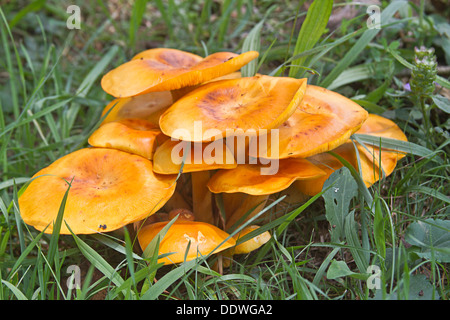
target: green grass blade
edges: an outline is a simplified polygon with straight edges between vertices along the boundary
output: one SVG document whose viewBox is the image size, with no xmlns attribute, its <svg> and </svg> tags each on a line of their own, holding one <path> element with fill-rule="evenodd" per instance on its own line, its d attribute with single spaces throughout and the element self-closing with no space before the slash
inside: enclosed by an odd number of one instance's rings
<svg viewBox="0 0 450 320">
<path fill-rule="evenodd" d="M 306 18 L 301 27 L 296 43 L 293 55 L 298 55 L 298 54 L 313 48 L 320 39 L 325 30 L 332 10 L 333 4 L 333 0 L 315 0 L 309 8 Z M 301 68 L 294 66 L 289 69 L 289 77 L 297 77 Z M 295 65 L 302 66 L 306 59 L 306 57 L 302 57 L 294 60 L 291 64 Z"/>
<path fill-rule="evenodd" d="M 320 83 L 320 86 L 328 88 L 339 75 L 350 66 L 350 64 L 358 58 L 361 53 L 366 47 L 375 37 L 381 29 L 370 29 L 365 31 L 361 37 L 333 69 Z M 403 7 L 409 3 L 406 1 L 394 1 L 389 4 L 386 8 L 382 10 L 381 16 L 380 18 L 382 23 L 390 20 L 395 13 Z"/>
<path fill-rule="evenodd" d="M 117 286 L 121 286 L 124 281 L 123 279 L 117 272 L 98 252 L 93 249 L 87 244 L 79 237 L 70 230 L 75 241 L 78 247 L 84 256 L 101 272 Z M 67 227 L 70 229 L 70 226 Z"/>
<path fill-rule="evenodd" d="M 130 19 L 128 35 L 129 45 L 130 48 L 135 48 L 136 39 L 138 30 L 143 18 L 143 16 L 146 10 L 147 0 L 138 0 L 134 2 L 134 3 L 132 11 L 131 19 Z"/>
<path fill-rule="evenodd" d="M 244 40 L 242 48 L 242 52 L 253 51 L 260 52 L 261 30 L 264 23 L 264 19 L 257 24 L 255 26 L 249 33 L 246 39 Z M 254 59 L 248 63 L 248 64 L 241 68 L 241 73 L 242 77 L 250 77 L 254 76 L 257 70 L 257 65 L 258 59 Z"/>
</svg>

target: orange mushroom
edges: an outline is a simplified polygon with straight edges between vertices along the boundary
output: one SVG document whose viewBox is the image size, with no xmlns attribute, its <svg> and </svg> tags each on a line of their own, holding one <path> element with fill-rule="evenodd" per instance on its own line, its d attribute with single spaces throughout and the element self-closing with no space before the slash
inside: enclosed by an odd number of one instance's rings
<svg viewBox="0 0 450 320">
<path fill-rule="evenodd" d="M 245 135 L 254 136 L 259 133 L 262 129 L 266 130 L 276 128 L 290 117 L 301 101 L 306 88 L 306 79 L 296 79 L 284 77 L 256 76 L 252 77 L 214 81 L 201 86 L 182 97 L 163 113 L 160 118 L 160 127 L 164 134 L 176 139 L 195 142 L 207 142 L 229 136 Z"/>
<path fill-rule="evenodd" d="M 352 141 L 347 141 L 346 143 L 331 151 L 339 155 L 350 163 L 354 167 L 358 169 L 358 151 L 361 168 L 361 175 L 368 188 L 380 179 L 380 169 L 385 177 L 389 176 L 395 168 L 398 161 L 406 155 L 395 150 L 386 149 L 382 147 L 380 156 L 380 150 L 378 146 L 366 144 L 366 148 L 358 143 L 354 145 Z M 328 153 L 321 153 L 313 156 L 307 159 L 326 171 L 326 175 L 316 179 L 312 179 L 308 181 L 299 181 L 295 182 L 295 186 L 304 193 L 311 196 L 320 192 L 326 179 L 336 170 L 344 166 L 337 158 Z M 407 138 L 400 128 L 392 121 L 388 119 L 371 113 L 368 118 L 356 133 L 407 141 Z M 381 169 L 379 162 L 381 156 Z"/>
<path fill-rule="evenodd" d="M 216 141 L 208 143 L 192 143 L 188 141 L 181 141 L 168 139 L 154 151 L 154 171 L 161 174 L 177 174 L 181 172 L 185 173 L 219 169 L 231 169 L 237 166 L 235 159 L 231 151 L 223 141 Z"/>
<path fill-rule="evenodd" d="M 192 182 L 192 194 L 193 210 L 199 221 L 210 223 L 214 223 L 213 208 L 213 197 L 206 185 L 210 178 L 210 171 L 217 169 L 228 169 L 235 168 L 237 165 L 231 152 L 223 141 L 218 140 L 208 143 L 193 143 L 186 141 L 178 141 L 169 139 L 156 149 L 154 156 L 154 171 L 161 174 L 169 174 L 190 173 Z"/>
<path fill-rule="evenodd" d="M 269 131 L 266 136 L 261 136 L 254 139 L 251 143 L 256 143 L 258 139 L 263 139 L 268 142 L 264 145 L 258 145 L 259 149 L 253 148 L 248 149 L 250 156 L 266 158 L 270 159 L 277 158 L 281 159 L 291 157 L 299 157 L 303 158 L 333 149 L 347 141 L 350 136 L 360 128 L 368 116 L 368 112 L 353 101 L 335 92 L 317 86 L 307 85 L 306 92 L 301 102 L 290 117 L 282 124 L 277 128 L 278 139 L 275 140 L 276 144 L 272 146 L 271 132 Z"/>
<path fill-rule="evenodd" d="M 135 56 L 132 60 L 125 63 L 107 73 L 102 79 L 101 84 L 103 90 L 115 97 L 129 97 L 156 91 L 167 91 L 197 85 L 210 80 L 233 72 L 238 70 L 252 60 L 258 57 L 258 52 L 254 51 L 245 52 L 239 55 L 231 52 L 218 52 L 203 58 L 194 54 L 175 49 L 169 49 L 159 48 L 144 51 Z"/>
<path fill-rule="evenodd" d="M 150 160 L 153 158 L 153 154 L 157 146 L 163 143 L 168 137 L 162 134 L 158 127 L 147 121 L 142 119 L 124 119 L 107 123 L 101 126 L 89 137 L 88 141 L 91 146 L 98 147 L 111 148 L 120 150 L 139 155 Z"/>
<path fill-rule="evenodd" d="M 152 162 L 142 157 L 114 149 L 94 148 L 85 148 L 66 155 L 35 174 L 27 188 L 19 198 L 19 207 L 23 221 L 41 231 L 45 229 L 45 233 L 51 233 L 64 195 L 70 185 L 64 212 L 60 234 L 71 234 L 66 225 L 76 234 L 86 234 L 112 231 L 134 222 L 141 220 L 154 213 L 165 204 L 175 190 L 175 175 L 156 175 L 152 169 Z"/>
<path fill-rule="evenodd" d="M 159 126 L 159 117 L 173 102 L 172 92 L 168 91 L 164 91 L 160 92 L 153 92 L 133 97 L 113 99 L 103 110 L 101 116 L 104 117 L 102 124 L 123 119 L 134 118 L 143 119 L 148 121 L 157 126 Z"/>
<path fill-rule="evenodd" d="M 241 198 L 238 208 L 231 213 L 231 217 L 227 218 L 225 230 L 230 228 L 239 221 L 244 222 L 257 215 L 264 207 L 270 195 L 280 192 L 288 188 L 297 180 L 312 179 L 325 175 L 325 172 L 308 160 L 299 158 L 280 159 L 278 169 L 276 173 L 268 174 L 260 174 L 265 165 L 261 164 L 240 164 L 234 169 L 216 171 L 208 183 L 209 190 L 214 193 L 239 193 L 246 194 L 246 197 L 236 197 Z M 235 199 L 236 203 L 239 199 Z"/>
<path fill-rule="evenodd" d="M 180 221 L 176 220 L 169 228 L 167 232 L 160 241 L 159 246 L 159 255 L 170 254 L 158 259 L 158 263 L 173 264 L 191 260 L 228 249 L 236 244 L 235 240 L 227 233 L 220 229 L 210 224 L 197 221 L 189 221 L 181 219 Z M 169 222 L 168 221 L 150 224 L 145 226 L 138 232 L 138 240 L 142 250 L 145 250 L 150 243 Z"/>
<path fill-rule="evenodd" d="M 266 243 L 271 239 L 271 235 L 267 230 L 250 239 L 245 241 L 246 242 L 239 243 L 239 240 L 248 234 L 260 228 L 260 226 L 256 225 L 248 225 L 234 235 L 232 236 L 236 241 L 236 245 L 228 249 L 221 252 L 222 258 L 222 267 L 230 267 L 232 258 L 235 255 L 246 254 L 256 250 Z M 218 264 L 214 265 L 217 269 Z"/>
<path fill-rule="evenodd" d="M 273 174 L 261 175 L 261 170 L 265 165 L 253 164 L 240 164 L 234 169 L 224 170 L 220 170 L 216 172 L 208 183 L 208 188 L 214 193 L 228 193 L 241 192 L 253 195 L 269 195 L 283 190 L 289 187 L 295 180 L 311 179 L 326 175 L 323 171 L 306 159 L 296 158 L 280 159 L 278 171 Z"/>
</svg>

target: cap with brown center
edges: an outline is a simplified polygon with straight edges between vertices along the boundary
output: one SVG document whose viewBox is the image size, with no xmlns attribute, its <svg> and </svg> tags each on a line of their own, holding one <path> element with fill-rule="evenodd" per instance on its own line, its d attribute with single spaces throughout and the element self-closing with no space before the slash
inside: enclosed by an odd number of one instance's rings
<svg viewBox="0 0 450 320">
<path fill-rule="evenodd" d="M 66 155 L 51 164 L 34 175 L 33 179 L 19 199 L 20 212 L 24 222 L 41 231 L 48 227 L 44 232 L 51 233 L 64 195 L 70 185 L 61 228 L 61 234 L 71 234 L 66 223 L 75 234 L 89 234 L 101 231 L 111 231 L 122 227 L 127 224 L 143 219 L 161 208 L 174 192 L 176 183 L 174 175 L 156 175 L 152 169 L 152 162 L 142 157 L 114 149 L 94 148 L 85 148 Z"/>
<path fill-rule="evenodd" d="M 267 139 L 266 147 L 260 147 L 256 153 L 255 149 L 250 149 L 249 154 L 254 157 L 271 158 L 306 157 L 333 149 L 347 141 L 350 136 L 360 128 L 368 116 L 368 112 L 353 101 L 335 92 L 317 86 L 307 85 L 306 92 L 303 99 L 294 112 L 285 122 L 278 127 L 278 139 L 275 140 L 277 144 L 273 146 L 270 131 L 265 137 L 258 137 L 258 139 Z M 272 149 L 276 148 L 275 153 Z"/>
<path fill-rule="evenodd" d="M 348 141 L 332 151 L 346 160 L 354 167 L 358 169 L 358 158 L 357 151 L 359 154 L 359 162 L 361 166 L 361 174 L 367 188 L 380 179 L 380 168 L 385 176 L 389 176 L 395 168 L 398 160 L 404 157 L 404 153 L 393 150 L 382 148 L 380 153 L 379 147 L 366 144 L 366 148 L 358 143 L 354 145 L 352 141 Z M 308 195 L 314 195 L 320 192 L 326 179 L 336 170 L 344 166 L 337 158 L 328 153 L 323 153 L 307 158 L 326 172 L 326 175 L 315 179 L 295 182 L 295 185 L 299 190 Z M 407 141 L 407 138 L 400 128 L 392 121 L 388 119 L 371 113 L 368 118 L 356 133 Z M 378 164 L 381 156 L 381 168 Z"/>
<path fill-rule="evenodd" d="M 99 127 L 88 139 L 89 144 L 95 147 L 113 148 L 142 156 L 148 159 L 153 159 L 153 154 L 157 146 L 162 144 L 168 137 L 162 134 L 158 127 L 150 122 L 142 119 L 122 119 L 117 121 L 107 123 Z"/>
<path fill-rule="evenodd" d="M 301 101 L 306 88 L 306 79 L 296 79 L 283 77 L 261 76 L 214 81 L 201 86 L 187 94 L 178 100 L 160 116 L 160 128 L 167 135 L 177 139 L 195 142 L 207 142 L 212 140 L 229 136 L 245 135 L 254 136 L 259 133 L 261 129 L 269 129 L 276 128 L 290 117 Z"/>
<path fill-rule="evenodd" d="M 218 52 L 203 58 L 194 54 L 175 49 L 158 48 L 145 51 L 135 56 L 132 60 L 125 63 L 107 73 L 102 79 L 101 84 L 103 90 L 115 97 L 129 97 L 151 92 L 173 90 L 196 85 L 233 72 L 238 70 L 252 60 L 258 57 L 258 52 L 254 51 L 245 52 L 239 55 L 231 52 Z"/>
<path fill-rule="evenodd" d="M 176 220 L 169 228 L 159 244 L 159 255 L 172 253 L 157 260 L 166 264 L 173 264 L 192 260 L 202 256 L 219 252 L 234 246 L 236 242 L 229 234 L 218 228 L 210 224 L 197 221 Z M 138 242 L 144 251 L 153 239 L 170 221 L 165 221 L 151 224 L 144 226 L 138 234 Z"/>
</svg>

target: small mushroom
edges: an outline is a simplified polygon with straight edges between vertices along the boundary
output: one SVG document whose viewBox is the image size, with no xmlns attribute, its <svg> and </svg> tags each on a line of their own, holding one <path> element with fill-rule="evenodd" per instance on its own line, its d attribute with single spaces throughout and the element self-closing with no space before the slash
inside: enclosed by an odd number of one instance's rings
<svg viewBox="0 0 450 320">
<path fill-rule="evenodd" d="M 194 54 L 175 49 L 156 48 L 144 51 L 138 54 L 131 60 L 110 71 L 102 78 L 101 85 L 103 90 L 115 97 L 119 97 L 124 98 L 152 92 L 174 90 L 200 84 L 213 79 L 233 72 L 238 70 L 252 60 L 258 57 L 258 52 L 254 51 L 245 52 L 239 55 L 231 52 L 220 52 L 214 53 L 204 58 Z"/>
<path fill-rule="evenodd" d="M 238 243 L 239 239 L 261 227 L 257 225 L 248 225 L 232 237 L 236 240 L 236 245 L 228 249 L 223 251 L 221 254 L 223 258 L 222 266 L 226 268 L 230 266 L 232 258 L 235 255 L 246 254 L 258 249 L 267 242 L 271 239 L 271 235 L 267 230 L 250 239 L 245 241 L 246 242 Z M 216 263 L 215 268 L 219 267 Z"/>
<path fill-rule="evenodd" d="M 84 148 L 68 154 L 42 169 L 33 176 L 32 180 L 19 199 L 19 207 L 23 221 L 41 231 L 45 229 L 45 233 L 51 233 L 64 195 L 71 184 L 64 211 L 60 234 L 70 234 L 70 230 L 66 227 L 66 223 L 75 234 L 87 234 L 113 231 L 133 222 L 141 220 L 158 211 L 173 194 L 176 184 L 176 175 L 156 175 L 152 169 L 152 162 L 142 157 L 114 149 L 98 148 Z"/>
<path fill-rule="evenodd" d="M 167 232 L 159 243 L 159 255 L 170 254 L 157 260 L 159 263 L 170 264 L 180 263 L 184 261 L 188 261 L 210 254 L 214 254 L 234 246 L 236 242 L 229 234 L 213 225 L 207 223 L 196 221 L 188 221 L 181 219 L 179 222 L 178 218 L 169 228 Z M 142 250 L 144 250 L 152 240 L 169 222 L 169 221 L 150 224 L 143 227 L 138 234 L 138 241 Z"/>
<path fill-rule="evenodd" d="M 237 254 L 246 254 L 251 252 L 259 248 L 270 240 L 271 236 L 268 231 L 263 232 L 260 234 L 242 243 L 238 243 L 239 239 L 261 227 L 257 225 L 249 225 L 244 228 L 233 236 L 238 244 L 227 250 L 234 255 Z"/>
</svg>

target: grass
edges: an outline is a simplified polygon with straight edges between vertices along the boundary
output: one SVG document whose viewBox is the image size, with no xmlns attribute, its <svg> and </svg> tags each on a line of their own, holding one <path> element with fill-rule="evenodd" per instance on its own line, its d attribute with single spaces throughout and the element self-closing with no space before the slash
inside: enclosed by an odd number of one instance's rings
<svg viewBox="0 0 450 320">
<path fill-rule="evenodd" d="M 0 10 L 0 170 L 2 177 L 0 186 L 0 300 L 27 299 L 110 299 L 253 300 L 257 299 L 284 300 L 450 299 L 449 273 L 450 251 L 449 228 L 449 103 L 450 25 L 445 19 L 450 13 L 448 8 L 440 9 L 424 1 L 383 3 L 381 13 L 382 29 L 366 29 L 366 6 L 335 1 L 331 13 L 328 6 L 315 6 L 308 14 L 303 4 L 312 2 L 226 0 L 222 1 L 113 1 L 106 4 L 100 1 L 77 2 L 81 9 L 81 29 L 67 30 L 67 2 L 37 0 L 30 3 L 23 1 L 7 2 Z M 257 48 L 261 54 L 258 62 L 248 67 L 244 72 L 301 77 L 308 77 L 308 82 L 330 88 L 355 100 L 369 111 L 391 118 L 407 133 L 409 144 L 396 144 L 408 152 L 392 175 L 367 189 L 353 168 L 346 167 L 330 177 L 329 184 L 344 189 L 346 197 L 334 195 L 331 188 L 305 203 L 291 204 L 275 195 L 267 212 L 284 214 L 262 226 L 272 232 L 273 239 L 259 250 L 247 256 L 237 257 L 231 267 L 221 274 L 212 268 L 214 260 L 190 262 L 177 266 L 161 266 L 150 256 L 150 263 L 138 252 L 133 252 L 134 240 L 128 233 L 85 236 L 50 235 L 37 232 L 21 221 L 17 198 L 29 179 L 35 172 L 63 155 L 87 145 L 87 138 L 98 125 L 102 109 L 111 98 L 100 88 L 99 81 L 105 72 L 129 59 L 132 55 L 149 47 L 172 47 L 203 55 L 222 50 L 238 52 L 243 48 Z M 414 46 L 434 47 L 438 64 L 436 85 L 432 93 L 425 94 L 404 89 L 418 67 L 414 62 Z M 80 286 L 69 290 L 67 280 L 78 267 L 81 271 Z M 370 142 L 370 137 L 354 136 L 359 141 Z M 337 230 L 330 221 L 341 221 Z M 326 22 L 314 24 L 319 16 Z M 354 14 L 338 16 L 340 11 Z M 338 23 L 332 23 L 332 17 L 338 17 Z M 334 201 L 340 205 L 338 209 L 332 205 Z"/>
</svg>

